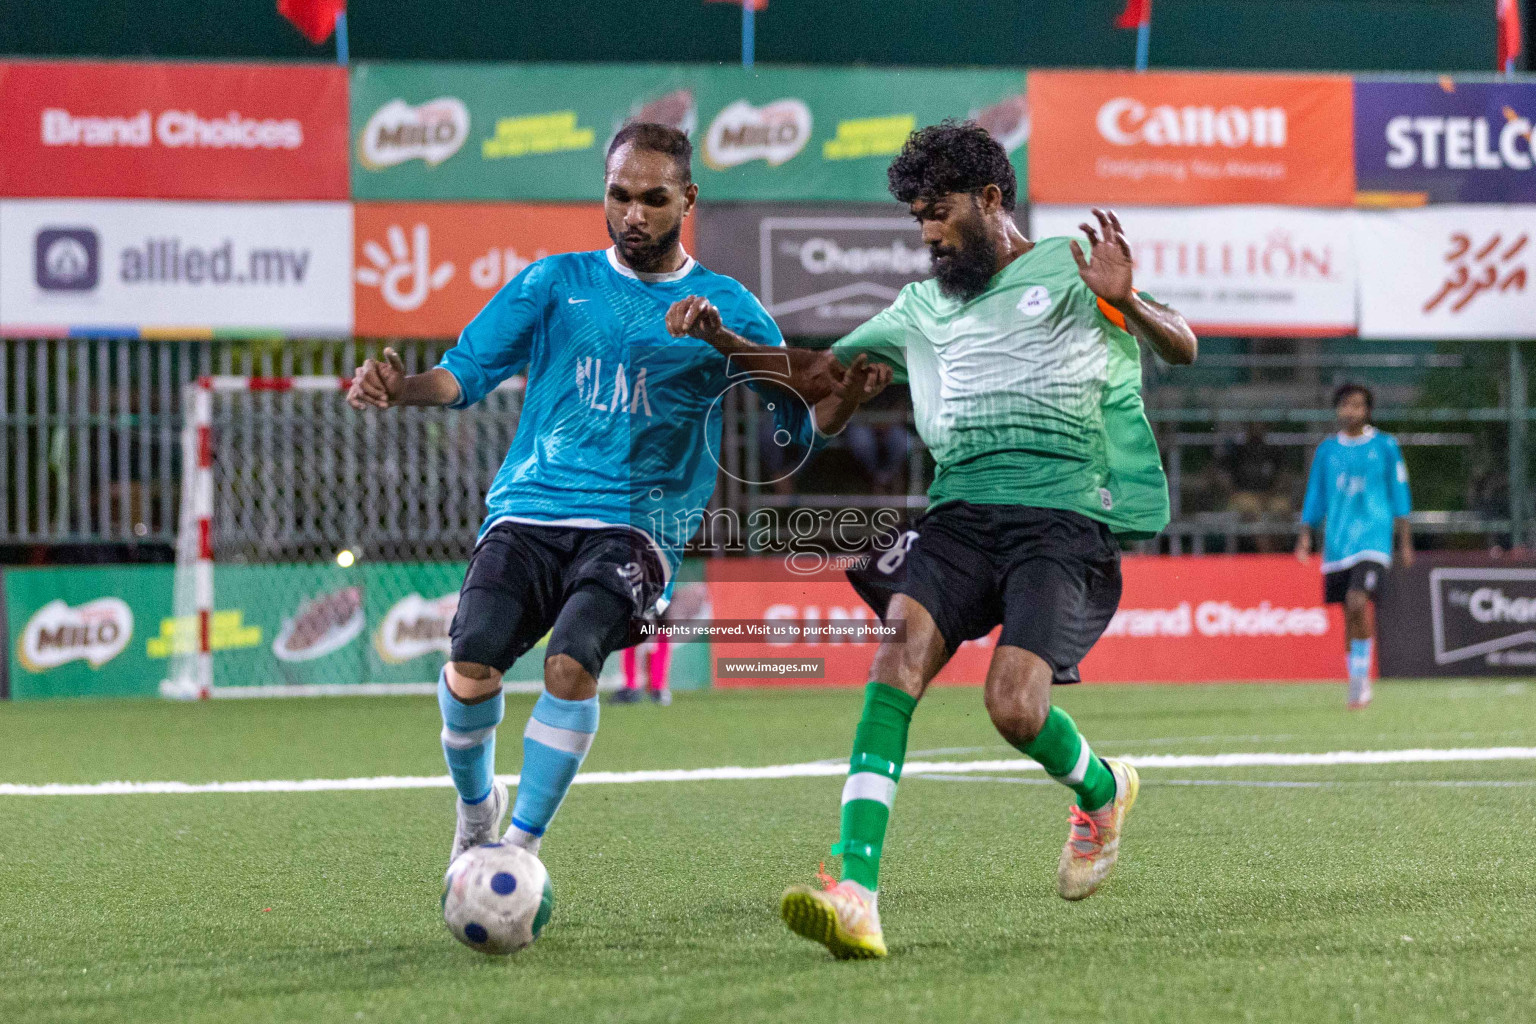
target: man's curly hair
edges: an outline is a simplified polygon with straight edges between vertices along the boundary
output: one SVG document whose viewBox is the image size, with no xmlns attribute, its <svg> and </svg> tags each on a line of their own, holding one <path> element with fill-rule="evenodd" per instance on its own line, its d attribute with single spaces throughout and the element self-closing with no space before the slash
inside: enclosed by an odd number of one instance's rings
<svg viewBox="0 0 1536 1024">
<path fill-rule="evenodd" d="M 1003 208 L 1008 211 L 1015 209 L 1017 188 L 1016 176 L 1005 149 L 977 122 L 948 119 L 912 133 L 888 169 L 889 191 L 899 202 L 910 204 L 919 199 L 932 201 L 946 194 L 963 192 L 977 193 L 990 183 L 1001 189 Z"/>
</svg>

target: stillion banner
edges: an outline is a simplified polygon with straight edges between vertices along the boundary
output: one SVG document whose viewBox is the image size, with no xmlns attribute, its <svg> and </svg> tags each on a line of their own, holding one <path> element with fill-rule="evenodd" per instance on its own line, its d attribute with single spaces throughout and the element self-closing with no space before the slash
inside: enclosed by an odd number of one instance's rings
<svg viewBox="0 0 1536 1024">
<path fill-rule="evenodd" d="M 1418 209 L 1358 212 L 1354 217 L 1355 249 L 1360 265 L 1360 336 L 1375 339 L 1530 339 L 1536 319 L 1536 205 L 1436 205 Z"/>
<path fill-rule="evenodd" d="M 1355 79 L 1354 87 L 1355 157 L 1357 183 L 1362 204 L 1398 206 L 1475 202 L 1536 203 L 1536 149 L 1531 131 L 1536 120 L 1536 82 L 1459 81 L 1444 75 L 1433 81 Z"/>
<path fill-rule="evenodd" d="M 0 196 L 284 200 L 344 200 L 348 198 L 347 71 L 335 65 L 25 61 L 0 63 Z"/>
<path fill-rule="evenodd" d="M 349 335 L 353 327 L 351 277 L 352 204 L 348 203 L 213 203 L 134 200 L 0 200 L 0 335 L 34 337 L 103 332 L 176 337 L 253 334 L 282 334 L 311 337 Z"/>
<path fill-rule="evenodd" d="M 708 65 L 454 64 L 365 63 L 354 65 L 351 96 L 355 198 L 386 200 L 598 200 L 602 193 L 604 155 L 615 132 L 628 120 L 650 120 L 672 125 L 690 134 L 695 146 L 694 173 L 703 200 L 887 200 L 885 168 L 913 129 L 950 117 L 976 117 L 1013 153 L 1022 183 L 1029 130 L 1021 70 L 760 69 L 754 72 Z"/>
<path fill-rule="evenodd" d="M 1177 208 L 1119 207 L 1116 211 L 1134 252 L 1136 286 L 1180 311 L 1198 332 L 1222 335 L 1265 336 L 1325 336 L 1354 334 L 1357 325 L 1356 304 L 1357 276 L 1351 229 L 1352 211 L 1307 210 L 1289 207 L 1242 206 L 1215 208 Z M 1030 214 L 1032 237 L 1079 236 L 1078 224 L 1096 224 L 1089 208 L 1033 205 Z"/>
<path fill-rule="evenodd" d="M 1161 205 L 1281 204 L 1310 207 L 1351 206 L 1355 203 L 1351 81 L 1348 77 L 1219 73 L 1062 72 L 1030 73 L 1030 104 L 1032 115 L 1030 199 L 1041 203 Z"/>
</svg>

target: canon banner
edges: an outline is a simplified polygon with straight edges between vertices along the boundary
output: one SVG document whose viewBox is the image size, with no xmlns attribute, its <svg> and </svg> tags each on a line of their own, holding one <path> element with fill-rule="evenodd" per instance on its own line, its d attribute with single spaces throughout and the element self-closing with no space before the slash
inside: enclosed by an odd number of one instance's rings
<svg viewBox="0 0 1536 1024">
<path fill-rule="evenodd" d="M 1082 204 L 1199 205 L 1258 203 L 1310 206 L 1351 206 L 1355 202 L 1350 79 L 1344 76 L 1294 76 L 1212 73 L 1030 72 L 1032 122 L 1029 195 L 1037 202 Z"/>
<path fill-rule="evenodd" d="M 1536 667 L 1536 561 L 1450 553 L 1421 555 L 1412 568 L 1395 570 L 1387 576 L 1377 614 L 1381 639 L 1380 662 L 1383 676 L 1414 678 L 1488 676 L 1530 676 Z"/>
<path fill-rule="evenodd" d="M 1123 207 L 1115 209 L 1134 252 L 1136 286 L 1181 312 L 1198 332 L 1225 335 L 1314 336 L 1354 334 L 1356 327 L 1356 270 L 1348 211 L 1317 211 L 1286 207 L 1242 206 L 1217 208 L 1167 208 Z M 1089 208 L 1036 205 L 1030 211 L 1032 238 L 1066 235 L 1081 237 L 1080 223 L 1096 224 Z"/>
<path fill-rule="evenodd" d="M 1536 116 L 1536 82 L 1466 82 L 1444 76 L 1432 81 L 1356 80 L 1354 86 L 1355 151 L 1357 186 L 1365 202 L 1386 205 L 1421 205 L 1427 202 L 1536 202 L 1536 150 L 1531 135 Z"/>
<path fill-rule="evenodd" d="M 165 198 L 265 200 L 344 200 L 348 198 L 348 89 L 346 69 L 333 65 L 95 62 L 28 62 L 0 63 L 0 196 Z"/>
<path fill-rule="evenodd" d="M 695 149 L 693 173 L 705 201 L 754 199 L 887 201 L 886 167 L 914 128 L 950 117 L 976 117 L 1013 153 L 1022 183 L 1029 131 L 1023 71 L 760 69 L 754 72 L 706 65 L 456 64 L 365 64 L 354 65 L 352 84 L 353 194 L 362 199 L 523 199 L 594 201 L 602 195 L 604 156 L 614 133 L 627 121 L 644 120 L 672 125 L 691 135 Z"/>
<path fill-rule="evenodd" d="M 1360 271 L 1360 335 L 1372 339 L 1529 339 L 1536 327 L 1536 206 L 1490 205 L 1437 205 L 1419 209 L 1358 212 L 1352 219 Z"/>
<path fill-rule="evenodd" d="M 556 253 L 609 247 L 602 206 L 595 204 L 357 203 L 355 210 L 355 254 L 353 274 L 357 334 L 364 337 L 407 337 L 454 338 L 502 286 L 534 260 Z M 683 245 L 691 250 L 693 217 L 684 222 Z"/>
<path fill-rule="evenodd" d="M 351 250 L 352 208 L 350 203 L 217 203 L 104 200 L 0 200 L 0 333 L 12 336 L 46 336 L 93 332 L 186 335 L 199 332 L 335 336 L 352 332 Z"/>
<path fill-rule="evenodd" d="M 1322 581 L 1315 562 L 1305 566 L 1287 554 L 1188 558 L 1132 557 L 1123 561 L 1124 589 L 1120 609 L 1080 669 L 1086 682 L 1181 682 L 1330 680 L 1344 677 L 1344 642 L 1341 610 L 1322 604 Z M 874 618 L 841 573 L 829 571 L 808 575 L 790 572 L 779 559 L 737 559 L 706 562 L 713 615 L 718 619 L 798 624 L 804 633 L 817 623 Z M 714 655 L 734 659 L 822 659 L 822 678 L 784 680 L 795 685 L 863 685 L 876 646 L 831 638 L 809 643 L 715 642 Z M 997 634 L 963 644 L 937 679 L 939 683 L 978 684 L 984 680 Z M 717 664 L 716 686 L 772 685 L 762 679 L 719 674 Z"/>
<path fill-rule="evenodd" d="M 787 336 L 841 337 L 891 303 L 905 284 L 929 277 L 929 253 L 910 214 L 900 205 L 841 204 L 712 204 L 698 208 L 698 257 L 712 270 L 736 278 L 753 291 Z"/>
</svg>

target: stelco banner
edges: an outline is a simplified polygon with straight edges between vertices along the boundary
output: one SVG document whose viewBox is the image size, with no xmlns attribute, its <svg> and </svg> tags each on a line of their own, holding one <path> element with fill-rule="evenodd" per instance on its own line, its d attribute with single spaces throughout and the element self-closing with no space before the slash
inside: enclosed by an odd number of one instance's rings
<svg viewBox="0 0 1536 1024">
<path fill-rule="evenodd" d="M 1371 339 L 1530 339 L 1536 314 L 1536 206 L 1488 205 L 1436 205 L 1418 209 L 1359 212 L 1353 219 L 1360 270 L 1360 335 Z"/>
<path fill-rule="evenodd" d="M 1309 206 L 1350 206 L 1355 203 L 1350 78 L 1343 76 L 1295 76 L 1211 73 L 1136 73 L 1110 72 L 1030 72 L 1029 83 L 1032 124 L 1029 195 L 1036 202 L 1081 204 L 1202 205 L 1257 203 Z"/>
<path fill-rule="evenodd" d="M 1531 139 L 1536 113 L 1536 82 L 1458 82 L 1446 76 L 1434 81 L 1356 80 L 1354 86 L 1355 151 L 1357 186 L 1364 200 L 1387 205 L 1421 205 L 1426 202 L 1536 202 L 1536 148 Z"/>
<path fill-rule="evenodd" d="M 1412 568 L 1394 570 L 1385 581 L 1378 613 L 1381 637 L 1380 669 L 1384 676 L 1411 678 L 1485 676 L 1530 676 L 1536 664 L 1536 561 L 1449 553 L 1421 555 Z"/>
<path fill-rule="evenodd" d="M 332 65 L 94 62 L 0 62 L 0 196 L 165 198 L 267 200 L 348 199 L 348 86 L 346 69 Z"/>
<path fill-rule="evenodd" d="M 697 256 L 712 270 L 736 278 L 753 291 L 787 336 L 839 338 L 893 302 L 903 285 L 929 277 L 930 258 L 917 225 L 902 206 L 873 207 L 866 205 L 715 204 L 699 207 Z"/>
<path fill-rule="evenodd" d="M 351 248 L 353 207 L 348 203 L 216 203 L 107 200 L 0 200 L 0 333 L 13 336 L 44 336 L 96 330 L 184 336 L 188 333 L 278 333 L 301 336 L 347 335 L 352 331 Z"/>
<path fill-rule="evenodd" d="M 1344 665 L 1343 623 L 1340 608 L 1323 605 L 1322 580 L 1315 563 L 1303 565 L 1287 554 L 1190 558 L 1131 557 L 1123 561 L 1124 590 L 1119 610 L 1101 639 L 1081 665 L 1082 678 L 1089 682 L 1304 681 L 1342 678 Z M 781 559 L 729 559 L 705 563 L 715 619 L 798 623 L 802 629 L 819 621 L 873 619 L 873 615 L 841 574 L 829 571 L 804 577 L 787 571 Z M 794 685 L 864 685 L 875 645 L 826 640 L 814 643 L 715 643 L 716 658 L 823 658 L 825 678 L 791 680 Z M 974 684 L 983 682 L 998 633 L 963 645 L 938 677 L 940 683 Z M 745 681 L 715 676 L 716 686 L 740 686 Z M 760 678 L 745 685 L 767 685 Z"/>
<path fill-rule="evenodd" d="M 1318 336 L 1354 334 L 1356 327 L 1356 272 L 1349 211 L 1320 211 L 1281 207 L 1245 206 L 1204 209 L 1125 207 L 1116 209 L 1133 251 L 1136 285 L 1180 311 L 1198 332 L 1229 335 Z M 1080 236 L 1079 223 L 1096 224 L 1089 208 L 1036 205 L 1030 207 L 1032 237 Z"/>
<path fill-rule="evenodd" d="M 533 261 L 555 253 L 605 248 L 610 245 L 602 207 L 594 204 L 360 203 L 355 206 L 355 254 L 353 274 L 357 335 L 365 337 L 409 337 L 454 338 L 502 286 Z M 685 221 L 684 246 L 691 249 L 692 217 Z"/>
<path fill-rule="evenodd" d="M 352 78 L 353 190 L 358 199 L 598 200 L 602 193 L 604 154 L 615 132 L 627 121 L 644 120 L 669 124 L 690 134 L 695 146 L 693 173 L 705 201 L 762 199 L 887 201 L 885 168 L 913 129 L 950 117 L 976 117 L 1009 149 L 1022 180 L 1029 132 L 1023 71 L 761 69 L 756 72 L 707 65 L 401 64 L 355 64 Z"/>
</svg>

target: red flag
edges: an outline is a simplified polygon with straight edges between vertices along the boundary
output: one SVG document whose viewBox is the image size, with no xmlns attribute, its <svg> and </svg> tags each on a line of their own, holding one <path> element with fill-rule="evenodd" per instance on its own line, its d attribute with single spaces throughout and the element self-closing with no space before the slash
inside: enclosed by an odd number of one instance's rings
<svg viewBox="0 0 1536 1024">
<path fill-rule="evenodd" d="M 768 5 L 768 0 L 705 0 L 706 3 L 730 3 L 756 11 L 761 10 L 765 10 Z"/>
<path fill-rule="evenodd" d="M 1497 0 L 1497 69 L 1503 71 L 1510 67 L 1510 63 L 1522 53 L 1522 35 L 1518 0 Z"/>
<path fill-rule="evenodd" d="M 1126 6 L 1115 21 L 1115 27 L 1121 29 L 1135 29 L 1150 23 L 1152 6 L 1152 0 L 1126 0 Z"/>
<path fill-rule="evenodd" d="M 277 10 L 285 17 L 313 44 L 320 44 L 326 41 L 334 31 L 337 15 L 346 11 L 346 0 L 277 0 Z"/>
</svg>

